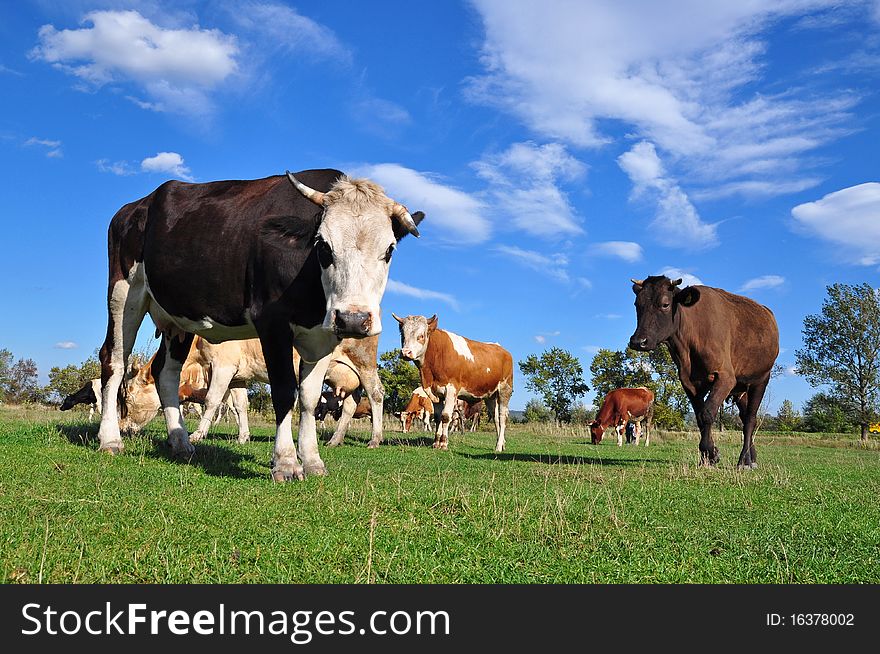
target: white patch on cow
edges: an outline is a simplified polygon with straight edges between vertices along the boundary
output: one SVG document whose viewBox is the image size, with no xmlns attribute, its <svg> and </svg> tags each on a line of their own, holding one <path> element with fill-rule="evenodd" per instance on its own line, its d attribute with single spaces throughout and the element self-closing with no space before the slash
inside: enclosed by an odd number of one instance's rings
<svg viewBox="0 0 880 654">
<path fill-rule="evenodd" d="M 486 369 L 486 373 L 490 373 L 491 371 L 491 370 L 488 366 Z"/>
<path fill-rule="evenodd" d="M 446 332 L 452 343 L 453 347 L 458 354 L 469 361 L 474 361 L 474 357 L 465 339 L 458 335 L 451 332 Z"/>
</svg>

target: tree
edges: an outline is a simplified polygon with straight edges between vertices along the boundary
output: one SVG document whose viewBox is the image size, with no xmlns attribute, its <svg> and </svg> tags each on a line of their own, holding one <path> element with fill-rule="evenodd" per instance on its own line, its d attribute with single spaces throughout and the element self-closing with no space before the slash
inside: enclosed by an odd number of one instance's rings
<svg viewBox="0 0 880 654">
<path fill-rule="evenodd" d="M 19 359 L 4 374 L 4 382 L 3 394 L 6 399 L 14 403 L 39 402 L 43 400 L 45 393 L 38 383 L 38 372 L 36 364 L 32 359 Z"/>
<path fill-rule="evenodd" d="M 524 412 L 524 422 L 529 423 L 540 423 L 549 422 L 553 417 L 552 413 L 540 400 L 532 398 L 527 403 Z"/>
<path fill-rule="evenodd" d="M 796 367 L 813 387 L 825 386 L 854 423 L 860 425 L 862 441 L 868 439 L 868 425 L 877 418 L 880 407 L 880 298 L 876 289 L 866 282 L 860 285 L 834 284 L 826 287 L 827 296 L 823 302 L 821 313 L 805 316 L 802 332 L 804 347 L 796 351 Z"/>
<path fill-rule="evenodd" d="M 0 351 L 0 400 L 5 400 L 10 379 L 10 371 L 13 364 L 13 355 L 11 351 L 5 348 Z"/>
<path fill-rule="evenodd" d="M 567 351 L 557 347 L 545 351 L 540 357 L 533 354 L 528 356 L 526 360 L 519 363 L 520 370 L 527 378 L 526 387 L 542 397 L 544 405 L 551 411 L 556 422 L 568 422 L 571 418 L 571 409 L 575 399 L 589 392 L 589 387 L 583 379 L 583 369 L 579 360 Z"/>
<path fill-rule="evenodd" d="M 672 430 L 680 430 L 685 428 L 685 417 L 690 409 L 690 404 L 678 378 L 677 369 L 665 345 L 648 352 L 639 352 L 628 348 L 624 351 L 617 351 L 602 349 L 594 357 L 590 367 L 593 386 L 597 393 L 595 405 L 600 405 L 607 393 L 614 389 L 644 386 L 652 390 L 655 394 L 653 423 L 659 427 Z"/>
<path fill-rule="evenodd" d="M 378 373 L 385 390 L 384 407 L 385 412 L 395 413 L 403 410 L 407 405 L 414 390 L 421 385 L 419 369 L 411 362 L 402 358 L 399 348 L 380 354 Z"/>
<path fill-rule="evenodd" d="M 62 368 L 57 366 L 52 368 L 49 373 L 49 383 L 46 388 L 47 394 L 57 401 L 75 392 L 81 388 L 88 382 L 93 379 L 99 378 L 101 373 L 100 364 L 97 357 L 93 355 L 78 366 L 73 364 L 68 365 Z"/>
<path fill-rule="evenodd" d="M 802 421 L 800 413 L 795 410 L 791 401 L 786 398 L 780 406 L 776 418 L 776 429 L 785 432 L 796 431 L 800 429 Z"/>
<path fill-rule="evenodd" d="M 804 405 L 803 418 L 803 429 L 808 432 L 821 433 L 845 433 L 851 431 L 852 424 L 848 417 L 846 408 L 835 398 L 828 394 L 820 392 L 812 396 Z"/>
</svg>

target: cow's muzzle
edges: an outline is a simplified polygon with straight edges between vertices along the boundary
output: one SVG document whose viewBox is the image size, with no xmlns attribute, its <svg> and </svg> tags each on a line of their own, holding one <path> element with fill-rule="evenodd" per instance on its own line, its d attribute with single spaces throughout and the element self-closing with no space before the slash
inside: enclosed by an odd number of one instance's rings
<svg viewBox="0 0 880 654">
<path fill-rule="evenodd" d="M 647 351 L 651 349 L 648 345 L 648 339 L 634 334 L 629 341 L 629 347 L 634 350 L 641 351 Z"/>
<path fill-rule="evenodd" d="M 340 337 L 346 338 L 353 337 L 362 337 L 370 335 L 373 325 L 373 317 L 371 312 L 364 311 L 350 312 L 337 311 L 333 323 L 333 331 Z"/>
</svg>

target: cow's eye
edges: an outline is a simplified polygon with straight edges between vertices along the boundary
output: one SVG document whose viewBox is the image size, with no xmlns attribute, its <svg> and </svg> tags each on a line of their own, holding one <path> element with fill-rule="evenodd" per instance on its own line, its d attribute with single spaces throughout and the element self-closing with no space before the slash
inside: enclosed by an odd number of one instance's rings
<svg viewBox="0 0 880 654">
<path fill-rule="evenodd" d="M 393 244 L 388 246 L 388 248 L 382 258 L 386 263 L 390 263 L 394 249 L 394 245 Z"/>
<path fill-rule="evenodd" d="M 419 335 L 417 339 L 420 343 L 423 343 L 425 340 L 425 336 L 423 335 Z"/>
<path fill-rule="evenodd" d="M 320 265 L 325 269 L 333 264 L 333 254 L 331 246 L 326 241 L 319 237 L 316 242 L 316 249 Z"/>
<path fill-rule="evenodd" d="M 661 308 L 664 310 L 668 310 L 671 305 L 671 303 L 667 301 L 666 301 L 661 304 Z"/>
</svg>

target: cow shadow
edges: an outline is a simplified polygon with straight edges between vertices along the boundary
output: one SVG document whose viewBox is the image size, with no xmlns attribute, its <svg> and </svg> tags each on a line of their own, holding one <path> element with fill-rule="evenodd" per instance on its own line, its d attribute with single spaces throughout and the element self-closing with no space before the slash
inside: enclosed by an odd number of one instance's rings
<svg viewBox="0 0 880 654">
<path fill-rule="evenodd" d="M 658 459 L 650 459 L 644 458 L 630 459 L 604 458 L 591 456 L 569 455 L 516 453 L 504 452 L 500 453 L 490 452 L 479 454 L 474 454 L 466 452 L 455 451 L 455 455 L 470 459 L 478 460 L 520 461 L 531 463 L 539 463 L 547 465 L 586 465 L 609 466 L 625 466 L 640 465 L 646 463 L 663 463 Z"/>
<path fill-rule="evenodd" d="M 74 445 L 85 446 L 98 439 L 99 423 L 89 424 L 91 423 L 55 423 L 56 430 L 69 442 Z"/>
<path fill-rule="evenodd" d="M 208 475 L 218 477 L 229 477 L 239 479 L 263 478 L 267 473 L 261 474 L 245 467 L 245 464 L 255 465 L 256 458 L 253 454 L 244 452 L 205 440 L 200 441 L 195 444 L 195 453 L 190 457 L 186 458 L 174 454 L 165 436 L 150 437 L 152 449 L 148 448 L 144 455 L 150 458 L 176 463 L 183 463 L 199 468 Z M 268 464 L 256 464 L 261 467 L 269 468 Z"/>
</svg>

